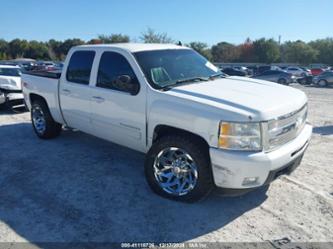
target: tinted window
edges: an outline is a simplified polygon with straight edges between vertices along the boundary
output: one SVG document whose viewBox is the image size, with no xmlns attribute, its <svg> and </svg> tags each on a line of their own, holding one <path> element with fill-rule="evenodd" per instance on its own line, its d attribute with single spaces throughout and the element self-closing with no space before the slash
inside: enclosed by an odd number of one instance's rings
<svg viewBox="0 0 333 249">
<path fill-rule="evenodd" d="M 89 83 L 90 75 L 95 53 L 94 51 L 78 51 L 73 53 L 70 59 L 70 60 L 67 71 L 66 78 L 68 81 L 76 83 L 84 84 L 88 85 Z"/>
<path fill-rule="evenodd" d="M 274 71 L 269 70 L 264 72 L 263 71 L 262 75 L 270 75 L 274 74 Z"/>
<path fill-rule="evenodd" d="M 102 54 L 99 66 L 96 86 L 115 90 L 129 92 L 129 84 L 138 84 L 137 78 L 126 58 L 120 54 L 115 52 L 106 52 Z M 118 77 L 123 75 L 127 75 L 130 76 L 131 80 L 128 84 L 120 81 Z"/>
<path fill-rule="evenodd" d="M 19 77 L 21 74 L 20 70 L 17 68 L 0 68 L 0 75 L 7 76 L 15 76 Z"/>
</svg>

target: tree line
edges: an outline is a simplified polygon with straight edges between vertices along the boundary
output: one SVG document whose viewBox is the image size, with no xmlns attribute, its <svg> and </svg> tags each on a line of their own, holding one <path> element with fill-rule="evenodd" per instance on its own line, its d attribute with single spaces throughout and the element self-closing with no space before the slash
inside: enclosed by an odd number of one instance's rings
<svg viewBox="0 0 333 249">
<path fill-rule="evenodd" d="M 321 63 L 333 65 L 333 38 L 320 39 L 309 42 L 305 42 L 300 40 L 294 41 L 287 41 L 281 44 L 275 40 L 263 38 L 251 41 L 248 37 L 242 44 L 233 44 L 223 41 L 216 44 L 210 47 L 205 42 L 192 42 L 184 45 L 189 46 L 213 62 L 221 62 L 228 63 L 232 62 L 257 63 L 277 63 L 281 62 L 288 63 L 295 63 L 305 65 L 312 63 Z M 59 61 L 63 60 L 71 47 L 84 44 L 119 43 L 125 43 L 130 41 L 148 43 L 176 43 L 178 42 L 167 35 L 169 34 L 156 32 L 152 29 L 148 28 L 138 39 L 132 39 L 127 35 L 122 34 L 100 35 L 86 42 L 81 39 L 75 38 L 62 41 L 52 39 L 48 41 L 44 42 L 34 40 L 30 41 L 22 39 L 15 39 L 8 41 L 0 38 L 0 60 L 5 60 L 19 58 L 29 58 L 41 60 L 50 60 Z"/>
</svg>

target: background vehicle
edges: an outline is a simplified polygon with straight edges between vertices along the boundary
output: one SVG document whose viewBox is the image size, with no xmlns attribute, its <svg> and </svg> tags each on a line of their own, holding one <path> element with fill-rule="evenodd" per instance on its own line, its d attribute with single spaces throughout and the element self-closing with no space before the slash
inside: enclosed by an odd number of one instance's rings
<svg viewBox="0 0 333 249">
<path fill-rule="evenodd" d="M 5 104 L 10 104 L 14 105 L 18 103 L 23 103 L 23 98 L 21 82 L 21 74 L 20 67 L 16 66 L 6 65 L 0 65 L 0 104 L 1 106 Z"/>
<path fill-rule="evenodd" d="M 318 85 L 322 87 L 328 86 L 333 84 L 333 72 L 331 71 L 326 71 L 317 76 L 313 78 L 313 83 Z"/>
<path fill-rule="evenodd" d="M 297 79 L 296 81 L 300 84 L 304 84 L 302 85 L 308 84 L 312 84 L 313 82 L 313 77 L 312 75 L 308 75 L 308 76 L 297 78 Z"/>
<path fill-rule="evenodd" d="M 307 75 L 311 75 L 311 70 L 309 68 L 305 67 L 299 67 L 307 73 Z"/>
<path fill-rule="evenodd" d="M 287 72 L 297 77 L 304 77 L 308 75 L 308 73 L 301 68 L 299 67 L 288 67 L 284 70 Z"/>
<path fill-rule="evenodd" d="M 290 74 L 283 71 L 277 70 L 268 70 L 258 75 L 253 76 L 253 78 L 265 80 L 276 82 L 282 84 L 287 85 L 293 82 L 295 78 Z"/>
<path fill-rule="evenodd" d="M 311 68 L 311 74 L 314 76 L 316 76 L 322 73 L 323 72 L 325 71 L 321 68 Z"/>
<path fill-rule="evenodd" d="M 229 67 L 227 68 L 225 68 L 221 70 L 224 73 L 230 76 L 245 76 L 248 74 L 244 71 Z"/>
<path fill-rule="evenodd" d="M 306 149 L 312 132 L 312 126 L 306 123 L 307 111 L 307 97 L 302 91 L 273 83 L 241 77 L 227 77 L 208 61 L 190 48 L 165 44 L 137 44 L 125 43 L 110 45 L 87 45 L 72 48 L 67 57 L 61 75 L 53 72 L 24 73 L 22 77 L 25 101 L 31 111 L 32 125 L 37 136 L 44 139 L 52 138 L 59 135 L 63 124 L 93 135 L 142 152 L 146 153 L 145 170 L 146 178 L 153 191 L 165 197 L 182 201 L 195 201 L 205 197 L 216 185 L 226 191 L 242 193 L 269 183 L 279 175 L 292 172 L 299 164 Z M 281 101 L 281 96 L 292 101 Z"/>
</svg>

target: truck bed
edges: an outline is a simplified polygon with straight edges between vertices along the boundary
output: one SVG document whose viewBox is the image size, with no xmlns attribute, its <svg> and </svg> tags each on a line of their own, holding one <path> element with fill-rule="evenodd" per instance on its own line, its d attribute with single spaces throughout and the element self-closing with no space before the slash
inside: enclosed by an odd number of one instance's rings
<svg viewBox="0 0 333 249">
<path fill-rule="evenodd" d="M 31 103 L 29 100 L 31 94 L 38 95 L 45 99 L 47 103 L 53 118 L 59 123 L 63 123 L 62 115 L 60 109 L 58 95 L 58 88 L 61 72 L 59 71 L 24 71 L 21 78 L 22 82 L 23 92 L 25 93 L 26 103 L 29 109 L 31 108 Z"/>
<path fill-rule="evenodd" d="M 49 78 L 58 79 L 61 77 L 61 71 L 57 70 L 55 71 L 24 71 L 23 73 L 25 74 L 37 76 Z"/>
</svg>

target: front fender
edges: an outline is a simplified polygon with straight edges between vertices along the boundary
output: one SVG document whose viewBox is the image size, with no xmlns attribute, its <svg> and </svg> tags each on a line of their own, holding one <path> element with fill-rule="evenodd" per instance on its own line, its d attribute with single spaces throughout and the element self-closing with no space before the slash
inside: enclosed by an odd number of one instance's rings
<svg viewBox="0 0 333 249">
<path fill-rule="evenodd" d="M 164 125 L 187 131 L 195 134 L 203 138 L 209 146 L 216 147 L 217 143 L 218 133 L 219 117 L 217 113 L 210 111 L 205 110 L 203 106 L 197 105 L 192 105 L 189 103 L 176 103 L 170 100 L 157 100 L 150 105 L 151 107 L 148 111 L 148 148 L 152 145 L 154 130 L 159 125 Z"/>
</svg>

